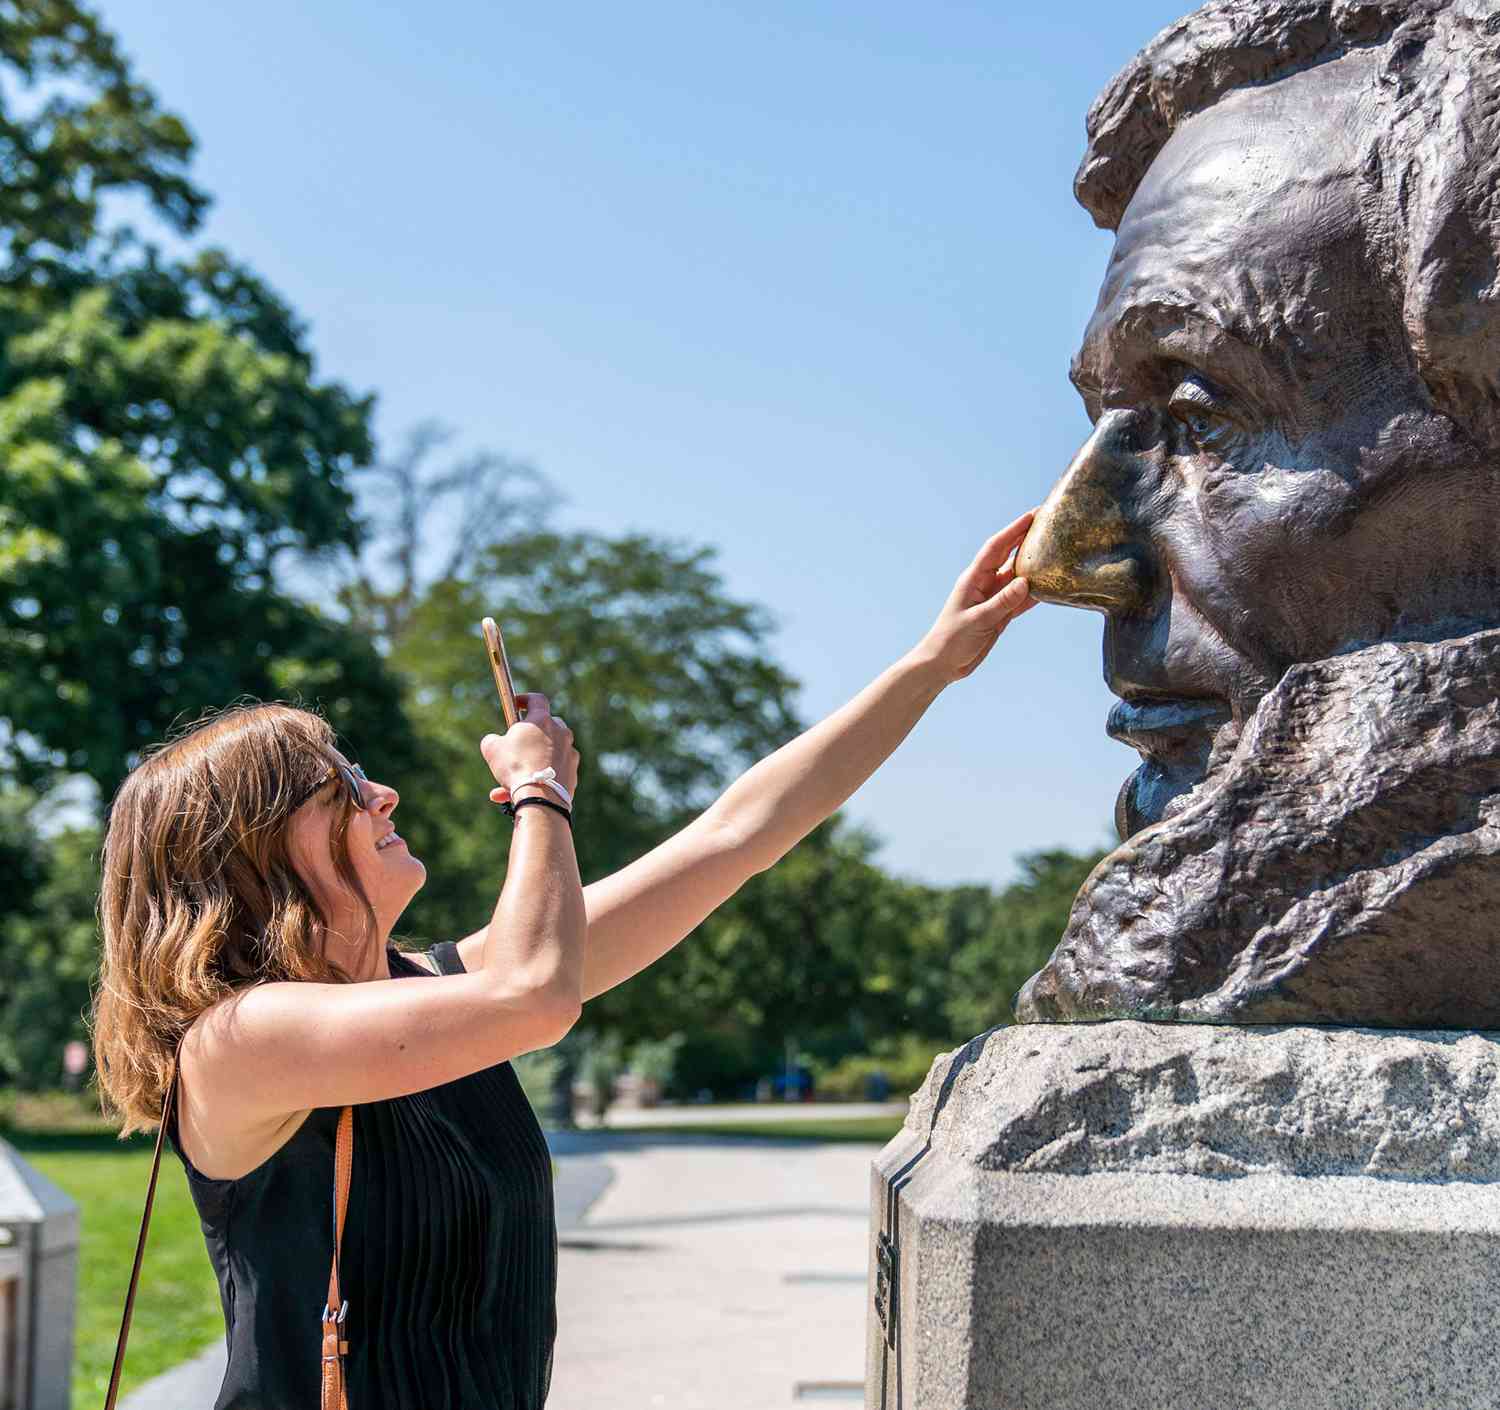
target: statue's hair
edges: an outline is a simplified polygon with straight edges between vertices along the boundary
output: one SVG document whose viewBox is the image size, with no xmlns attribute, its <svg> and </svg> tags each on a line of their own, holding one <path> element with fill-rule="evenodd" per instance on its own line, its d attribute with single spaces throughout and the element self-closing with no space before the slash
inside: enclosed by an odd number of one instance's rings
<svg viewBox="0 0 1500 1410">
<path fill-rule="evenodd" d="M 240 705 L 210 714 L 154 748 L 123 781 L 110 806 L 104 842 L 98 914 L 102 938 L 101 970 L 93 1008 L 92 1034 L 101 1095 L 124 1119 L 121 1135 L 158 1124 L 177 1042 L 198 1015 L 239 988 L 272 980 L 350 981 L 325 954 L 327 918 L 291 862 L 287 826 L 294 806 L 329 773 L 334 732 L 321 715 L 274 701 Z M 377 918 L 348 855 L 347 832 L 352 809 L 347 799 L 332 824 L 331 847 L 336 872 L 362 905 L 367 939 Z"/>
<path fill-rule="evenodd" d="M 1373 126 L 1364 173 L 1388 214 L 1369 233 L 1373 266 L 1387 276 L 1405 323 L 1416 365 L 1436 405 L 1483 445 L 1500 449 L 1500 135 L 1500 11 L 1491 0 L 1212 0 L 1159 34 L 1100 94 L 1087 115 L 1088 148 L 1075 179 L 1075 193 L 1100 227 L 1115 230 L 1148 167 L 1179 124 L 1236 89 L 1268 84 L 1363 49 L 1377 55 L 1382 120 Z"/>
</svg>

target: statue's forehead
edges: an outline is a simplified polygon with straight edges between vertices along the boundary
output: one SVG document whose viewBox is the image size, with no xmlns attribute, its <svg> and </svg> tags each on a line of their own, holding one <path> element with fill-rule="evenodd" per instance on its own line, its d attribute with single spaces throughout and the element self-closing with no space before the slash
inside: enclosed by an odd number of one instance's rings
<svg viewBox="0 0 1500 1410">
<path fill-rule="evenodd" d="M 1099 365 L 1149 333 L 1152 318 L 1179 308 L 1253 346 L 1284 354 L 1286 341 L 1310 340 L 1320 328 L 1357 322 L 1370 292 L 1360 256 L 1362 208 L 1368 194 L 1361 174 L 1371 142 L 1368 56 L 1353 64 L 1341 60 L 1265 87 L 1235 91 L 1179 126 L 1152 163 L 1125 212 L 1079 363 Z"/>
</svg>

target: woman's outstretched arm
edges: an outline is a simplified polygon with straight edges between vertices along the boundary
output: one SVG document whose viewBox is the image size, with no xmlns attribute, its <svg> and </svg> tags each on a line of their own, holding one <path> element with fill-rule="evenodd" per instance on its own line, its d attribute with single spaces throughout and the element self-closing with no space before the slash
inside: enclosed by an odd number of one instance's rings
<svg viewBox="0 0 1500 1410">
<path fill-rule="evenodd" d="M 587 923 L 581 998 L 585 1001 L 619 984 L 670 950 L 754 874 L 770 867 L 817 825 L 836 811 L 899 745 L 944 687 L 976 669 L 1010 621 L 1034 604 L 1024 579 L 1014 578 L 1013 555 L 1032 520 L 1029 512 L 992 537 L 960 578 L 927 636 L 843 707 L 746 771 L 702 816 L 637 861 L 584 889 Z"/>
</svg>

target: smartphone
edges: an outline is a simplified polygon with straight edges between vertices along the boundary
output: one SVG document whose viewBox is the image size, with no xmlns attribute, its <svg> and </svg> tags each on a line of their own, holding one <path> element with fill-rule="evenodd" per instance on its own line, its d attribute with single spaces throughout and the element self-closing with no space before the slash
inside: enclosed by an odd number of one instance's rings
<svg viewBox="0 0 1500 1410">
<path fill-rule="evenodd" d="M 507 729 L 521 718 L 501 632 L 493 618 L 486 616 L 481 620 L 481 629 Z"/>
</svg>

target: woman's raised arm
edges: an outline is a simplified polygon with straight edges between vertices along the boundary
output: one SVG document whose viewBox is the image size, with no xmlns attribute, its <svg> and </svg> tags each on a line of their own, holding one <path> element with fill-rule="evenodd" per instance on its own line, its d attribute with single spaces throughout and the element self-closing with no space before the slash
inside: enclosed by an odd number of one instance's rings
<svg viewBox="0 0 1500 1410">
<path fill-rule="evenodd" d="M 932 628 L 918 645 L 892 665 L 846 705 L 749 769 L 699 818 L 636 862 L 584 889 L 587 923 L 582 992 L 584 1002 L 614 987 L 670 950 L 751 876 L 770 867 L 810 831 L 840 808 L 902 741 L 945 686 L 971 673 L 984 659 L 1007 624 L 1034 604 L 1024 579 L 1014 577 L 1013 556 L 1032 520 L 1028 512 L 991 538 L 958 581 Z"/>
<path fill-rule="evenodd" d="M 300 1110 L 386 1099 L 433 1087 L 557 1041 L 578 1017 L 585 927 L 582 889 L 568 821 L 548 808 L 518 809 L 506 876 L 491 919 L 466 963 L 468 973 L 419 982 L 272 982 L 249 987 L 207 1010 L 189 1030 L 183 1050 L 187 1120 L 202 1122 L 224 1112 L 216 1146 L 247 1138 Z M 487 735 L 479 746 L 503 794 L 548 796 L 545 786 L 521 781 L 550 766 L 570 792 L 576 787 L 578 758 L 570 729 L 551 715 L 545 695 L 522 696 L 528 715 L 503 735 Z"/>
</svg>

